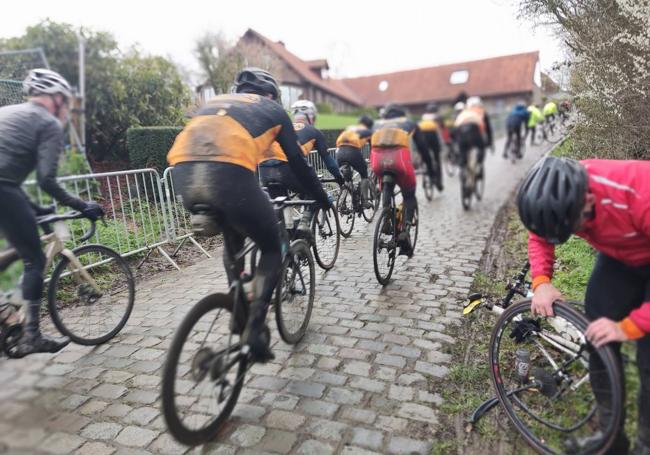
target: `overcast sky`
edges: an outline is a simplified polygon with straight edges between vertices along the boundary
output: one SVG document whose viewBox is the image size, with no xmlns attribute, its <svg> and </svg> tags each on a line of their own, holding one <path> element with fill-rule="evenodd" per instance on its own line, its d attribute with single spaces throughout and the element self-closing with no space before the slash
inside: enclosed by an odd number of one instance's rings
<svg viewBox="0 0 650 455">
<path fill-rule="evenodd" d="M 547 69 L 562 56 L 558 43 L 547 30 L 534 29 L 531 24 L 516 19 L 516 0 L 427 0 L 371 1 L 335 0 L 302 2 L 279 0 L 194 0 L 175 2 L 170 6 L 160 1 L 138 0 L 81 1 L 77 0 L 31 0 L 27 3 L 7 2 L 0 17 L 0 37 L 20 36 L 26 27 L 46 18 L 114 33 L 123 49 L 137 43 L 142 50 L 148 53 L 167 56 L 194 71 L 199 69 L 193 54 L 194 41 L 205 31 L 222 31 L 234 41 L 249 27 L 274 40 L 282 40 L 290 51 L 304 59 L 327 58 L 334 74 L 340 76 L 357 76 L 415 68 L 535 50 L 540 50 L 542 68 Z"/>
</svg>

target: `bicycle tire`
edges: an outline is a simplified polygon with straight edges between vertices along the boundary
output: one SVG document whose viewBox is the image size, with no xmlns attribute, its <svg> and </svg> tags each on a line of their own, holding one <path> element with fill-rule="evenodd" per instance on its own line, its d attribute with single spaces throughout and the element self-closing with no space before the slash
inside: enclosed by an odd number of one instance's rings
<svg viewBox="0 0 650 455">
<path fill-rule="evenodd" d="M 181 351 L 192 330 L 204 315 L 213 310 L 224 310 L 229 314 L 232 310 L 232 300 L 229 294 L 212 294 L 203 298 L 191 308 L 178 327 L 170 345 L 162 370 L 161 403 L 164 418 L 170 433 L 177 441 L 190 446 L 194 446 L 205 443 L 214 438 L 233 410 L 243 386 L 245 374 L 247 370 L 248 360 L 247 356 L 241 354 L 237 363 L 237 380 L 223 409 L 208 425 L 196 430 L 188 428 L 182 421 L 176 408 L 175 391 L 175 382 L 181 357 Z"/>
<path fill-rule="evenodd" d="M 378 208 L 378 192 L 373 180 L 372 181 L 369 177 L 368 182 L 369 197 L 368 201 L 372 203 L 372 207 L 367 209 L 362 208 L 362 215 L 364 219 L 367 223 L 371 223 L 375 216 L 376 212 Z"/>
<path fill-rule="evenodd" d="M 485 165 L 483 165 L 482 168 L 482 174 L 479 178 L 478 175 L 475 182 L 474 194 L 477 200 L 481 201 L 483 197 L 485 189 Z"/>
<path fill-rule="evenodd" d="M 107 257 L 116 264 L 126 280 L 126 291 L 128 295 L 124 312 L 119 320 L 108 332 L 98 336 L 84 336 L 79 334 L 79 330 L 73 326 L 68 326 L 64 321 L 65 317 L 61 312 L 57 303 L 57 292 L 62 276 L 70 262 L 67 257 L 60 255 L 60 259 L 53 271 L 48 289 L 48 309 L 54 324 L 61 334 L 68 337 L 75 343 L 83 345 L 99 345 L 111 339 L 120 332 L 128 320 L 133 309 L 135 296 L 135 282 L 130 268 L 125 260 L 115 251 L 102 245 L 90 244 L 75 248 L 72 252 L 78 259 L 85 254 L 94 254 L 100 257 Z M 108 276 L 110 286 L 114 286 L 116 280 L 114 276 Z M 90 273 L 93 269 L 87 269 Z M 76 292 L 80 293 L 81 289 Z"/>
<path fill-rule="evenodd" d="M 471 208 L 472 197 L 472 193 L 467 187 L 467 175 L 466 177 L 467 169 L 460 169 L 460 187 L 461 203 L 464 210 L 467 211 Z"/>
<path fill-rule="evenodd" d="M 285 342 L 289 344 L 296 344 L 302 339 L 307 329 L 312 312 L 315 294 L 315 268 L 309 245 L 303 240 L 296 240 L 291 243 L 287 257 L 282 266 L 280 278 L 277 285 L 274 297 L 276 322 L 280 335 Z M 287 305 L 288 297 L 297 291 L 286 285 L 292 286 L 297 277 L 300 279 L 303 292 L 308 292 L 307 301 L 307 307 L 303 314 L 302 319 L 297 330 L 293 331 L 289 330 L 288 318 L 285 312 Z M 309 277 L 309 285 L 305 285 L 300 266 L 303 261 L 307 262 Z"/>
<path fill-rule="evenodd" d="M 419 210 L 417 200 L 416 201 L 413 217 L 412 229 L 415 229 L 414 234 L 412 237 L 412 248 L 410 253 L 408 257 L 412 257 L 415 251 L 417 243 L 419 228 Z"/>
<path fill-rule="evenodd" d="M 339 194 L 337 201 L 337 210 L 339 213 L 339 218 L 338 216 L 340 231 L 341 235 L 345 238 L 350 238 L 353 229 L 356 216 L 353 204 L 353 197 L 347 186 L 344 186 Z"/>
<path fill-rule="evenodd" d="M 431 179 L 426 173 L 424 176 L 423 174 L 423 188 L 425 195 L 425 196 L 428 201 L 432 201 L 434 193 L 433 181 Z"/>
<path fill-rule="evenodd" d="M 492 383 L 499 401 L 513 425 L 530 446 L 538 453 L 546 455 L 552 455 L 560 453 L 546 445 L 544 441 L 534 434 L 517 414 L 514 409 L 513 402 L 509 397 L 509 391 L 505 387 L 505 382 L 501 374 L 501 365 L 499 361 L 499 348 L 508 323 L 521 314 L 530 311 L 531 300 L 523 300 L 508 307 L 501 315 L 492 332 L 489 347 L 489 360 Z M 596 446 L 591 446 L 584 451 L 575 453 L 582 455 L 604 452 L 612 443 L 616 437 L 622 421 L 622 403 L 623 391 L 620 378 L 621 374 L 612 349 L 608 345 L 593 351 L 601 357 L 612 385 L 612 403 L 614 403 L 611 420 L 605 436 Z M 554 309 L 556 317 L 563 319 L 583 333 L 589 323 L 588 319 L 582 314 L 564 302 L 555 302 Z M 533 416 L 535 420 L 549 426 L 540 418 Z M 523 409 L 530 416 L 530 409 Z"/>
<path fill-rule="evenodd" d="M 335 208 L 331 208 L 325 211 L 321 208 L 319 208 L 312 219 L 312 233 L 314 240 L 312 248 L 316 261 L 321 268 L 325 270 L 329 270 L 333 268 L 336 262 L 339 253 L 341 233 L 338 218 L 338 212 Z M 329 258 L 325 254 L 324 247 L 319 248 L 319 239 L 335 236 L 335 241 L 334 250 Z M 322 216 L 325 220 L 320 220 L 318 216 Z M 324 226 L 320 221 L 325 221 Z"/>
<path fill-rule="evenodd" d="M 396 257 L 396 241 L 397 237 L 396 230 L 396 224 L 394 212 L 392 208 L 388 207 L 383 209 L 379 217 L 375 226 L 375 230 L 373 240 L 373 262 L 375 275 L 379 283 L 384 286 L 388 283 L 393 273 Z M 387 247 L 388 255 L 388 271 L 383 275 L 380 269 L 378 254 L 378 249 L 380 246 L 382 232 L 384 229 L 384 223 L 389 223 L 393 226 L 390 226 L 392 233 L 391 239 L 392 245 Z"/>
</svg>

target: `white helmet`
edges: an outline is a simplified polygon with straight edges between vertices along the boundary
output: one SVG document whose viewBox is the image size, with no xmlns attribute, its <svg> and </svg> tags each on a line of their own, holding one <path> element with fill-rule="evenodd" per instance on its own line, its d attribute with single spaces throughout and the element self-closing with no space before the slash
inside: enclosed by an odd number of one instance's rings
<svg viewBox="0 0 650 455">
<path fill-rule="evenodd" d="M 461 111 L 465 109 L 465 102 L 464 104 L 461 100 L 454 105 L 454 110 L 457 111 Z"/>
<path fill-rule="evenodd" d="M 48 69 L 39 68 L 37 69 L 32 69 L 26 78 L 23 82 L 23 92 L 29 96 L 45 95 L 53 95 L 59 93 L 69 99 L 72 97 L 72 91 L 68 82 L 59 74 Z"/>
<path fill-rule="evenodd" d="M 482 105 L 482 101 L 480 97 L 476 96 L 472 96 L 467 99 L 467 105 L 469 108 L 476 107 L 481 107 Z"/>
<path fill-rule="evenodd" d="M 310 124 L 314 124 L 316 119 L 317 109 L 313 102 L 306 100 L 299 100 L 292 104 L 291 111 L 294 117 L 301 115 L 307 118 Z"/>
</svg>

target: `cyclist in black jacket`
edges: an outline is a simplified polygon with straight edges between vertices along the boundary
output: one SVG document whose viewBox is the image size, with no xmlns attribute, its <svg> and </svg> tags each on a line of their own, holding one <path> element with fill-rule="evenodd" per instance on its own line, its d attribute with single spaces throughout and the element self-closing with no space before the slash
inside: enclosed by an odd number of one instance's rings
<svg viewBox="0 0 650 455">
<path fill-rule="evenodd" d="M 39 333 L 39 313 L 43 288 L 43 274 L 45 266 L 45 256 L 41 248 L 36 218 L 35 208 L 20 187 L 30 173 L 35 169 L 39 187 L 61 204 L 80 211 L 90 219 L 98 219 L 104 212 L 96 202 L 85 202 L 71 195 L 58 185 L 56 178 L 59 157 L 64 147 L 64 131 L 61 122 L 66 121 L 71 90 L 67 81 L 58 73 L 45 69 L 31 70 L 23 85 L 24 92 L 31 98 L 27 103 L 0 107 L 0 228 L 9 242 L 17 251 L 24 263 L 24 272 L 22 286 L 23 299 L 27 301 L 23 334 L 17 345 L 17 356 L 40 352 L 56 353 L 69 343 L 67 338 L 55 339 Z"/>
</svg>

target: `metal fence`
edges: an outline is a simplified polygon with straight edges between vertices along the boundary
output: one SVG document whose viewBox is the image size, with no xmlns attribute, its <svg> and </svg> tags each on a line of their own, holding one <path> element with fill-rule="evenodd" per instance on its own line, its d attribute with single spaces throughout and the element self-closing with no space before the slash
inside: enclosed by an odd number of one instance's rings
<svg viewBox="0 0 650 455">
<path fill-rule="evenodd" d="M 175 191 L 173 175 L 174 168 L 170 167 L 164 170 L 162 177 L 155 169 L 144 169 L 70 176 L 58 178 L 58 182 L 70 193 L 84 200 L 95 200 L 100 202 L 106 213 L 103 223 L 98 224 L 95 236 L 88 241 L 109 246 L 124 257 L 140 254 L 144 254 L 141 264 L 156 250 L 176 268 L 180 269 L 174 258 L 188 241 L 193 244 L 209 258 L 209 253 L 194 239 L 191 227 L 189 212 L 183 207 L 180 196 Z M 23 187 L 30 197 L 42 205 L 54 204 L 59 212 L 66 210 L 48 195 L 42 192 L 35 180 L 28 180 Z M 331 176 L 320 156 L 315 150 L 306 157 L 317 173 L 327 177 Z M 79 239 L 83 230 L 89 226 L 84 220 L 75 220 L 72 224 L 72 236 L 69 246 L 73 248 L 81 245 Z M 172 245 L 176 247 L 170 255 L 164 247 Z M 334 157 L 336 149 L 332 148 L 327 151 Z M 364 150 L 364 156 L 369 155 L 369 150 Z"/>
</svg>

